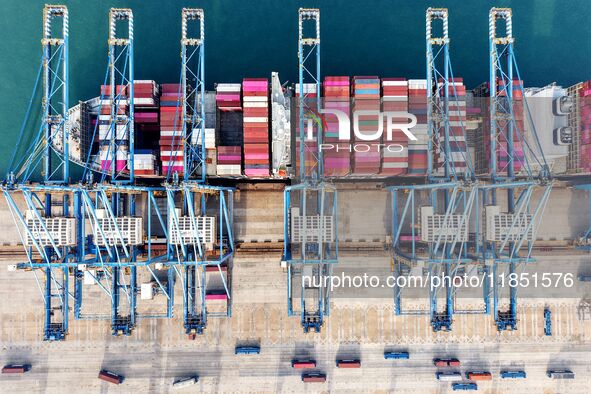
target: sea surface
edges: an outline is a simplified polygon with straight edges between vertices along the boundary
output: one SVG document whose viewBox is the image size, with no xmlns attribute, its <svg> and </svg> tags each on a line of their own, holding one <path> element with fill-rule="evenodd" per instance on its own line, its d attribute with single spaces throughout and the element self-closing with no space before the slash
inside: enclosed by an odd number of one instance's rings
<svg viewBox="0 0 591 394">
<path fill-rule="evenodd" d="M 297 11 L 299 7 L 318 7 L 321 11 L 321 75 L 377 75 L 383 77 L 425 78 L 425 11 L 428 6 L 448 8 L 452 63 L 455 76 L 463 76 L 466 86 L 472 87 L 488 79 L 488 11 L 493 6 L 512 7 L 516 54 L 522 78 L 527 86 L 541 86 L 553 82 L 566 86 L 591 78 L 591 1 L 587 0 L 448 0 L 328 0 L 316 1 L 274 0 L 142 0 L 112 1 L 98 0 L 56 1 L 68 5 L 70 16 L 70 105 L 97 95 L 107 67 L 108 12 L 110 7 L 128 7 L 133 9 L 135 33 L 135 78 L 175 83 L 180 79 L 180 16 L 182 7 L 199 7 L 205 10 L 206 80 L 209 89 L 216 82 L 240 82 L 243 77 L 270 77 L 271 71 L 278 71 L 282 81 L 294 82 L 297 77 Z M 0 168 L 0 177 L 4 177 L 13 152 L 34 84 L 41 56 L 42 12 L 45 0 L 0 0 Z M 26 134 L 20 145 L 26 147 L 38 129 L 39 95 L 36 95 L 32 109 L 33 115 L 25 128 Z"/>
</svg>

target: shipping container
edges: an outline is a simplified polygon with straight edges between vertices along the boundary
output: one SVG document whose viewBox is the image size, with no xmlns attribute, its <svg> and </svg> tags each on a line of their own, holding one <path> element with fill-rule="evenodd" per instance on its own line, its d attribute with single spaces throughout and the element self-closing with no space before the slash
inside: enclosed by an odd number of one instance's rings
<svg viewBox="0 0 591 394">
<path fill-rule="evenodd" d="M 462 380 L 462 376 L 460 372 L 436 372 L 435 376 L 438 380 L 443 381 L 460 381 Z"/>
<path fill-rule="evenodd" d="M 574 379 L 575 375 L 572 371 L 568 370 L 551 370 L 547 371 L 547 376 L 552 379 Z"/>
<path fill-rule="evenodd" d="M 464 391 L 477 390 L 478 388 L 476 383 L 452 383 L 452 390 L 457 391 Z"/>
<path fill-rule="evenodd" d="M 361 366 L 361 361 L 357 359 L 344 359 L 340 360 L 337 360 L 336 363 L 337 368 L 360 368 Z"/>
<path fill-rule="evenodd" d="M 101 370 L 98 375 L 98 378 L 107 382 L 115 384 L 121 384 L 123 380 L 124 377 L 122 376 L 106 370 Z"/>
<path fill-rule="evenodd" d="M 466 372 L 466 378 L 469 380 L 492 380 L 492 375 L 490 372 L 480 371 L 469 371 L 471 372 Z"/>
<path fill-rule="evenodd" d="M 301 377 L 302 382 L 325 382 L 326 380 L 326 375 L 327 374 L 310 372 L 311 373 L 303 373 Z"/>
<path fill-rule="evenodd" d="M 2 369 L 2 373 L 5 374 L 20 374 L 25 373 L 30 369 L 30 365 L 24 364 L 8 364 L 10 365 L 5 365 Z"/>
<path fill-rule="evenodd" d="M 235 348 L 235 353 L 236 355 L 241 354 L 260 354 L 260 346 L 238 346 L 236 347 Z"/>
<path fill-rule="evenodd" d="M 387 359 L 409 359 L 409 353 L 407 352 L 384 352 L 384 358 Z"/>
<path fill-rule="evenodd" d="M 512 371 L 502 370 L 500 373 L 500 377 L 504 379 L 511 378 L 526 378 L 526 372 L 524 371 Z"/>
<path fill-rule="evenodd" d="M 173 389 L 180 389 L 184 388 L 189 387 L 196 384 L 199 380 L 199 376 L 194 376 L 192 377 L 183 378 L 176 380 L 173 384 Z"/>
<path fill-rule="evenodd" d="M 292 360 L 291 363 L 292 368 L 297 369 L 306 369 L 315 368 L 316 366 L 316 361 L 314 360 Z"/>
<path fill-rule="evenodd" d="M 461 362 L 457 359 L 453 358 L 446 359 L 436 358 L 433 361 L 435 366 L 440 367 L 448 367 L 446 366 L 455 367 L 459 367 Z"/>
</svg>

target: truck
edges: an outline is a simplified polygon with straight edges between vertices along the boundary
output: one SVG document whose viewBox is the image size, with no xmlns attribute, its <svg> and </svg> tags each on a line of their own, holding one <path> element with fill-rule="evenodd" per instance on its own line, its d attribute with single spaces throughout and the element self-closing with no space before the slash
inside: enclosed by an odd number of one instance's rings
<svg viewBox="0 0 591 394">
<path fill-rule="evenodd" d="M 7 364 L 9 365 L 5 365 L 2 369 L 2 373 L 5 374 L 20 374 L 25 373 L 30 369 L 30 365 L 26 364 Z"/>
<path fill-rule="evenodd" d="M 336 364 L 337 368 L 360 368 L 361 364 L 360 360 L 356 359 L 338 359 L 340 360 L 336 360 Z"/>
<path fill-rule="evenodd" d="M 490 372 L 484 371 L 468 371 L 470 372 L 466 372 L 466 378 L 469 380 L 492 380 L 492 375 Z"/>
<path fill-rule="evenodd" d="M 462 380 L 462 376 L 460 372 L 436 372 L 436 378 L 441 381 L 460 381 Z"/>
<path fill-rule="evenodd" d="M 524 371 L 514 371 L 502 370 L 500 373 L 500 377 L 504 379 L 509 378 L 526 378 L 526 372 Z"/>
<path fill-rule="evenodd" d="M 297 369 L 308 369 L 315 368 L 316 366 L 316 361 L 314 360 L 295 360 L 295 359 L 291 361 L 291 364 L 292 368 Z"/>
<path fill-rule="evenodd" d="M 99 372 L 98 377 L 99 379 L 115 384 L 121 384 L 124 378 L 122 375 L 119 375 L 104 369 Z"/>
<path fill-rule="evenodd" d="M 552 335 L 552 315 L 550 310 L 547 306 L 544 310 L 544 333 L 547 337 Z"/>
<path fill-rule="evenodd" d="M 192 376 L 190 377 L 181 378 L 179 379 L 174 381 L 172 385 L 173 389 L 180 389 L 184 388 L 189 387 L 195 384 L 199 381 L 199 377 L 197 376 Z"/>
<path fill-rule="evenodd" d="M 307 373 L 302 373 L 301 378 L 302 382 L 325 382 L 326 380 L 326 374 L 321 373 L 317 372 L 309 372 Z"/>
<path fill-rule="evenodd" d="M 548 370 L 547 372 L 547 376 L 552 379 L 574 379 L 575 375 L 572 371 L 568 370 Z"/>
<path fill-rule="evenodd" d="M 389 352 L 384 352 L 384 358 L 387 359 L 409 359 L 409 353 L 407 352 L 398 352 L 393 351 Z"/>
<path fill-rule="evenodd" d="M 452 383 L 452 390 L 454 391 L 458 391 L 462 390 L 464 391 L 473 390 L 477 390 L 478 388 L 476 383 Z"/>
<path fill-rule="evenodd" d="M 447 358 L 443 359 L 439 358 L 435 358 L 433 361 L 435 366 L 440 367 L 459 367 L 461 362 L 457 359 L 453 358 Z"/>
<path fill-rule="evenodd" d="M 236 346 L 235 349 L 235 353 L 236 355 L 241 354 L 260 354 L 260 347 L 258 346 Z"/>
</svg>

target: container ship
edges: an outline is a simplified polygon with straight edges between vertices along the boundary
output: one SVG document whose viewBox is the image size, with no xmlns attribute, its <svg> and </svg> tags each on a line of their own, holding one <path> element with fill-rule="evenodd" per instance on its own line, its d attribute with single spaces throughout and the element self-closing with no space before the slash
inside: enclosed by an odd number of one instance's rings
<svg viewBox="0 0 591 394">
<path fill-rule="evenodd" d="M 287 180 L 298 172 L 299 150 L 298 94 L 299 86 L 281 86 L 277 72 L 269 78 L 246 78 L 240 83 L 217 83 L 214 91 L 205 92 L 205 113 L 204 138 L 208 177 L 259 180 Z M 385 135 L 366 145 L 354 137 L 344 142 L 338 138 L 338 120 L 332 113 L 324 113 L 322 121 L 325 149 L 323 157 L 325 177 L 340 179 L 406 177 L 422 177 L 426 175 L 428 163 L 428 145 L 426 80 L 369 76 L 326 76 L 321 85 L 322 108 L 341 111 L 349 115 L 359 110 L 407 112 L 416 116 L 417 124 L 412 129 L 415 141 L 396 129 L 388 141 Z M 183 173 L 182 117 L 180 85 L 137 79 L 134 83 L 134 172 L 137 177 L 160 179 Z M 591 81 L 587 81 L 566 89 L 552 85 L 542 88 L 525 88 L 526 96 L 532 99 L 529 105 L 534 124 L 538 120 L 542 144 L 548 157 L 556 160 L 554 168 L 556 174 L 591 172 L 587 151 L 590 145 L 588 114 Z M 488 83 L 468 91 L 460 78 L 455 78 L 449 86 L 454 92 L 450 103 L 450 160 L 458 170 L 466 167 L 466 157 L 474 158 L 477 174 L 487 174 L 491 154 L 495 154 L 501 174 L 508 163 L 506 140 L 500 142 L 495 153 L 491 153 L 488 129 L 487 107 Z M 109 152 L 111 136 L 111 107 L 109 86 L 101 86 L 100 96 L 81 102 L 70 109 L 69 126 L 71 160 L 98 172 L 108 172 L 113 162 L 117 171 L 129 172 L 129 152 L 125 145 L 124 127 L 117 127 L 115 139 L 119 141 L 116 152 Z M 513 90 L 518 127 L 526 132 L 531 122 L 525 122 L 522 81 L 515 80 Z M 533 100 L 540 97 L 549 97 L 557 100 L 565 96 L 571 98 L 578 109 L 565 118 L 550 108 L 553 100 Z M 364 115 L 359 118 L 359 131 L 372 134 L 379 126 L 379 115 Z M 117 112 L 126 113 L 129 101 L 125 87 L 118 86 L 119 101 Z M 525 161 L 522 144 L 528 142 L 513 140 L 517 164 Z M 311 163 L 318 146 L 306 144 L 305 161 Z M 433 161 L 441 172 L 444 159 L 441 152 L 433 151 Z M 304 91 L 308 98 L 317 96 L 316 84 L 305 84 Z M 571 137 L 572 144 L 565 144 L 556 131 Z M 61 138 L 54 138 L 54 149 L 61 152 Z M 395 144 L 396 150 L 387 148 L 389 144 Z M 535 102 L 547 104 L 536 107 Z M 556 119 L 547 119 L 548 113 Z"/>
</svg>

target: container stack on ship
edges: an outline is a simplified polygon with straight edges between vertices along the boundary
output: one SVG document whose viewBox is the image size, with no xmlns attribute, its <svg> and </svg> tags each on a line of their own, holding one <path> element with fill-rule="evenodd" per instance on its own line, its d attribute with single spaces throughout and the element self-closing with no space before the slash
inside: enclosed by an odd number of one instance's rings
<svg viewBox="0 0 591 394">
<path fill-rule="evenodd" d="M 180 93 L 181 85 L 177 84 L 162 84 L 161 89 L 162 93 L 160 99 L 160 156 L 162 164 L 162 175 L 168 177 L 177 172 L 179 176 L 183 174 L 183 152 L 182 129 L 183 122 L 182 115 L 182 109 L 180 99 Z"/>
<path fill-rule="evenodd" d="M 393 130 L 391 140 L 387 140 L 388 117 L 384 117 L 383 132 L 384 146 L 381 150 L 381 159 L 382 161 L 380 175 L 385 176 L 393 176 L 406 175 L 408 168 L 408 136 L 398 129 Z M 403 78 L 382 78 L 382 109 L 383 113 L 392 112 L 408 113 L 408 82 Z M 392 123 L 406 124 L 409 120 L 405 117 L 392 118 Z"/>
<path fill-rule="evenodd" d="M 305 154 L 305 167 L 306 175 L 310 176 L 315 170 L 315 158 L 318 147 L 317 142 L 316 133 L 318 129 L 318 124 L 311 119 L 310 115 L 305 113 L 305 118 L 304 125 L 304 134 L 305 142 L 304 146 Z M 295 137 L 296 141 L 295 148 L 295 172 L 296 176 L 299 176 L 300 167 L 300 118 L 299 120 L 300 112 L 299 108 L 300 88 L 299 83 L 295 83 L 296 107 L 294 116 L 295 122 Z M 317 84 L 303 84 L 303 92 L 307 105 L 315 109 L 317 104 L 315 101 L 317 96 Z M 313 140 L 308 140 L 308 127 L 310 127 L 312 132 Z"/>
<path fill-rule="evenodd" d="M 158 147 L 153 145 L 158 138 L 160 132 L 159 119 L 159 98 L 160 94 L 159 87 L 154 80 L 141 80 L 139 81 L 134 81 L 134 96 L 133 101 L 135 109 L 134 116 L 135 149 L 134 154 L 134 173 L 139 176 L 150 176 L 159 175 L 158 169 L 157 158 L 153 151 Z"/>
<path fill-rule="evenodd" d="M 116 172 L 126 171 L 127 167 L 129 149 L 128 147 L 129 135 L 125 132 L 126 128 L 125 124 L 116 124 L 115 130 L 111 130 L 111 107 L 112 103 L 111 96 L 111 89 L 110 85 L 101 85 L 101 92 L 100 113 L 98 117 L 99 127 L 99 149 L 100 167 L 102 171 L 110 172 L 112 167 L 112 160 L 115 160 L 114 166 Z M 116 88 L 115 96 L 119 95 L 117 102 L 117 115 L 129 115 L 129 100 L 127 94 L 127 87 L 118 84 Z M 113 134 L 118 142 L 116 149 L 110 144 Z M 112 152 L 113 148 L 117 152 Z"/>
<path fill-rule="evenodd" d="M 218 112 L 218 136 L 217 159 L 217 166 L 216 171 L 218 176 L 240 176 L 242 173 L 242 150 L 243 118 L 241 102 L 241 85 L 232 83 L 221 83 L 216 86 L 216 104 Z"/>
<path fill-rule="evenodd" d="M 351 164 L 350 158 L 351 156 L 349 145 L 345 143 L 339 143 L 339 124 L 336 115 L 327 113 L 324 116 L 326 130 L 323 130 L 323 143 L 328 148 L 323 150 L 325 175 L 331 177 L 341 177 L 350 174 Z M 330 110 L 338 110 L 350 116 L 350 81 L 348 76 L 329 76 L 324 79 L 323 86 L 324 108 Z"/>
<path fill-rule="evenodd" d="M 409 91 L 408 106 L 409 112 L 417 117 L 417 124 L 412 130 L 413 135 L 418 139 L 416 141 L 408 140 L 408 175 L 415 176 L 422 176 L 427 173 L 428 159 L 428 139 L 427 112 L 427 99 L 426 94 L 427 84 L 427 80 L 408 80 L 408 93 Z"/>
<path fill-rule="evenodd" d="M 269 138 L 270 134 L 269 125 L 269 87 L 268 80 L 264 78 L 248 78 L 243 80 L 242 86 L 243 90 L 243 129 L 244 175 L 248 177 L 269 177 L 270 173 L 270 154 L 269 149 L 270 143 Z"/>
<path fill-rule="evenodd" d="M 591 172 L 591 81 L 582 82 L 579 92 L 580 96 L 580 135 L 579 146 L 580 168 L 582 172 L 587 173 Z"/>
<path fill-rule="evenodd" d="M 490 115 L 489 111 L 490 101 L 490 92 L 489 83 L 483 83 L 474 90 L 475 96 L 479 98 L 481 105 L 483 116 L 483 121 L 482 132 L 478 134 L 476 150 L 476 170 L 478 174 L 489 174 L 491 170 L 490 168 L 491 152 L 490 125 Z M 525 130 L 525 120 L 523 97 L 521 87 L 523 82 L 518 80 L 513 80 L 513 110 L 518 131 L 519 130 Z M 496 149 L 497 171 L 500 174 L 506 174 L 509 162 L 508 151 L 508 137 L 504 131 L 498 136 Z M 524 161 L 524 153 L 518 133 L 514 133 L 513 138 L 513 160 L 515 168 L 515 173 L 518 174 Z M 502 81 L 497 81 L 497 90 L 501 92 L 504 88 Z M 506 130 L 506 124 L 499 124 L 500 130 Z"/>
<path fill-rule="evenodd" d="M 441 129 L 440 144 L 449 144 L 450 157 L 447 159 L 458 175 L 466 170 L 466 158 L 467 150 L 466 141 L 464 135 L 464 129 L 466 125 L 466 89 L 461 78 L 455 78 L 449 82 L 448 94 L 449 100 L 449 112 L 450 116 L 449 123 L 449 141 L 445 141 L 444 129 Z M 437 160 L 438 166 L 437 173 L 442 176 L 445 167 L 444 162 L 446 159 L 440 150 L 437 156 Z M 445 88 L 441 80 L 438 85 L 441 97 L 445 97 Z"/>
<path fill-rule="evenodd" d="M 358 120 L 359 129 L 360 133 L 369 136 L 377 131 L 379 126 L 380 118 L 379 113 L 381 108 L 380 99 L 380 78 L 373 76 L 355 76 L 353 80 L 354 111 L 373 111 L 376 115 L 359 115 Z M 379 144 L 383 141 L 381 139 L 371 138 L 371 141 L 363 141 L 355 136 L 355 142 L 360 144 L 353 154 L 353 173 L 356 175 L 376 175 L 380 170 L 380 163 L 381 155 L 377 146 L 371 146 L 374 144 Z"/>
</svg>

